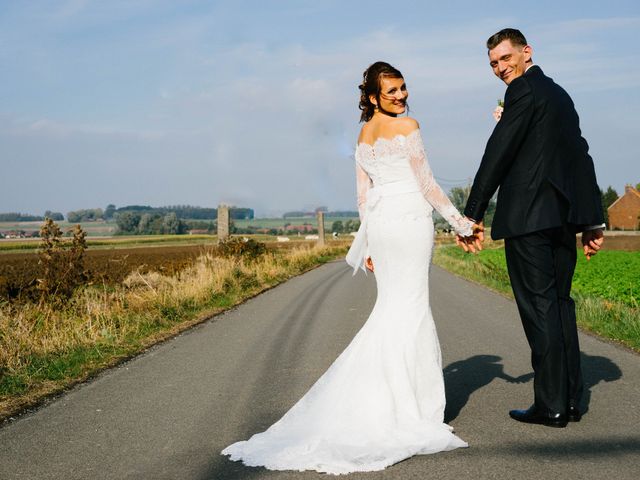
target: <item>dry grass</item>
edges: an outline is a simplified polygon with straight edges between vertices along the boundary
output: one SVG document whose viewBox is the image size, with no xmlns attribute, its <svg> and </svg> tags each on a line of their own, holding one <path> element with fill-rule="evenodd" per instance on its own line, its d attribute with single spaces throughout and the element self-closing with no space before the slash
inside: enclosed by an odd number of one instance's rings
<svg viewBox="0 0 640 480">
<path fill-rule="evenodd" d="M 253 261 L 236 258 L 220 258 L 205 253 L 193 265 L 174 276 L 164 276 L 155 272 L 130 274 L 120 286 L 84 287 L 76 292 L 68 305 L 62 309 L 35 305 L 0 305 L 0 420 L 20 409 L 38 402 L 44 397 L 85 379 L 100 370 L 134 354 L 203 320 L 291 277 L 345 253 L 345 247 L 311 248 L 307 247 L 283 252 L 270 252 Z"/>
</svg>

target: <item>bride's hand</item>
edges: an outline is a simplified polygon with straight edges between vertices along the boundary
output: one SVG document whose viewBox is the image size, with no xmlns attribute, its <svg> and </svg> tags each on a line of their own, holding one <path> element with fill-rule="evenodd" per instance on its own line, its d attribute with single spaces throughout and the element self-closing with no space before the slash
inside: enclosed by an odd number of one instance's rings
<svg viewBox="0 0 640 480">
<path fill-rule="evenodd" d="M 366 269 L 372 272 L 374 272 L 374 266 L 371 257 L 367 257 L 365 261 L 365 265 Z"/>
</svg>

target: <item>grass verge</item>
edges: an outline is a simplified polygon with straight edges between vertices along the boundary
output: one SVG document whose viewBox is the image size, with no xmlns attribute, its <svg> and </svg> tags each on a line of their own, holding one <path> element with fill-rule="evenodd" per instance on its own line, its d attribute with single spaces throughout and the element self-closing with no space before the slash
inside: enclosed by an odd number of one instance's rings
<svg viewBox="0 0 640 480">
<path fill-rule="evenodd" d="M 640 311 L 636 296 L 630 297 L 623 278 L 610 279 L 608 286 L 616 282 L 620 283 L 618 296 L 612 295 L 611 289 L 593 290 L 594 282 L 575 281 L 586 277 L 584 272 L 591 268 L 597 268 L 596 259 L 610 270 L 615 270 L 614 262 L 620 262 L 620 272 L 630 261 L 619 254 L 627 253 L 631 259 L 637 252 L 602 252 L 588 264 L 584 258 L 579 258 L 572 294 L 576 304 L 576 315 L 578 325 L 585 330 L 622 344 L 640 353 Z M 486 250 L 477 255 L 467 255 L 457 247 L 444 246 L 436 249 L 434 256 L 434 264 L 465 278 L 488 287 L 513 298 L 504 256 L 504 250 L 500 248 Z"/>
<path fill-rule="evenodd" d="M 0 421 L 26 408 L 39 404 L 42 400 L 92 376 L 101 370 L 114 365 L 200 322 L 290 278 L 345 254 L 346 247 L 311 248 L 307 247 L 281 252 L 270 252 L 251 262 L 240 258 L 222 258 L 204 254 L 190 267 L 175 276 L 164 276 L 155 272 L 130 274 L 121 285 L 113 287 L 84 287 L 75 292 L 71 302 L 64 307 L 0 304 Z"/>
</svg>

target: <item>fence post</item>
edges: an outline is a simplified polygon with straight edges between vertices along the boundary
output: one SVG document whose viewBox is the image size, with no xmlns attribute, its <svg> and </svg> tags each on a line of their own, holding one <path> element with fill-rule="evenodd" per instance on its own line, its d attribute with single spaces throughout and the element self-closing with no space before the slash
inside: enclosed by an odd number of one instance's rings
<svg viewBox="0 0 640 480">
<path fill-rule="evenodd" d="M 217 229 L 218 241 L 222 241 L 229 237 L 230 224 L 229 211 L 229 207 L 222 204 L 218 206 L 217 213 Z"/>
</svg>

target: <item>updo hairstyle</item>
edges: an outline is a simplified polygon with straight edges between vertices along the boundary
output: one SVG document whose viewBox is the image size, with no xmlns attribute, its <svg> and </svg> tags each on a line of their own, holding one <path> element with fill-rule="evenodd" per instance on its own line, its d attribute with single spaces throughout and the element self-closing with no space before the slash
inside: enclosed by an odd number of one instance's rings
<svg viewBox="0 0 640 480">
<path fill-rule="evenodd" d="M 376 107 L 370 100 L 370 95 L 374 95 L 380 105 L 381 81 L 382 77 L 397 78 L 403 78 L 401 72 L 389 64 L 385 62 L 378 61 L 369 66 L 363 73 L 363 83 L 358 87 L 360 91 L 360 97 L 359 108 L 362 112 L 360 122 L 367 122 L 372 118 Z"/>
</svg>

